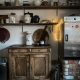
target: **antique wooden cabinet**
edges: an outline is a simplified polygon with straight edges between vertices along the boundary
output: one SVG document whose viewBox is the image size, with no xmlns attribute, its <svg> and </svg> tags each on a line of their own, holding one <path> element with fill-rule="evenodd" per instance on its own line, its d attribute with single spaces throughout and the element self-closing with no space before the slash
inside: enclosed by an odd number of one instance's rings
<svg viewBox="0 0 80 80">
<path fill-rule="evenodd" d="M 9 77 L 10 75 L 10 80 L 45 80 L 50 78 L 46 77 L 49 75 L 51 68 L 51 48 L 48 46 L 38 46 L 40 47 L 36 46 L 38 47 L 30 46 L 13 46 L 9 48 L 9 70 L 10 74 Z"/>
</svg>

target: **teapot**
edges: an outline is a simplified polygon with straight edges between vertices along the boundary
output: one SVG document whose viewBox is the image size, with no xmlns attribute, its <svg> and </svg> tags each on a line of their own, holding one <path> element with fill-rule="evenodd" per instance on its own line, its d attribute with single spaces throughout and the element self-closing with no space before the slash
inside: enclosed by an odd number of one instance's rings
<svg viewBox="0 0 80 80">
<path fill-rule="evenodd" d="M 34 15 L 33 18 L 33 23 L 39 23 L 40 19 L 41 18 L 37 15 Z"/>
<path fill-rule="evenodd" d="M 27 23 L 31 23 L 32 22 L 33 14 L 34 13 L 28 13 L 30 12 L 24 14 L 24 22 Z"/>
</svg>

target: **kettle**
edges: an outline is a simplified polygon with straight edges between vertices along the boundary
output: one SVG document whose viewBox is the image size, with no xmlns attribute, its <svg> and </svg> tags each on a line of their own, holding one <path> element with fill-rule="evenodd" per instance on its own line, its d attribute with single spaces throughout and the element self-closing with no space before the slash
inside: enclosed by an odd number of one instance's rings
<svg viewBox="0 0 80 80">
<path fill-rule="evenodd" d="M 34 15 L 33 18 L 33 23 L 39 23 L 40 19 L 41 18 L 37 15 Z"/>
<path fill-rule="evenodd" d="M 33 14 L 34 13 L 31 13 L 27 12 L 29 13 L 24 13 L 24 22 L 27 23 L 31 23 L 32 22 Z"/>
</svg>

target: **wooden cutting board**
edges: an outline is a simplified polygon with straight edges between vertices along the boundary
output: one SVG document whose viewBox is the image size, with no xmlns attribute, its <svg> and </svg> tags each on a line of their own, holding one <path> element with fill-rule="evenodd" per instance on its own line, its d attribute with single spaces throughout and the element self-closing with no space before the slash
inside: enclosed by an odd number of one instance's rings
<svg viewBox="0 0 80 80">
<path fill-rule="evenodd" d="M 32 36 L 34 42 L 39 42 L 40 40 L 44 40 L 45 41 L 46 39 L 49 39 L 49 35 L 48 32 L 46 30 L 44 31 L 44 29 L 38 29 L 33 33 L 33 36 Z M 42 37 L 42 39 L 40 39 Z M 42 36 L 43 36 L 43 37 Z"/>
</svg>

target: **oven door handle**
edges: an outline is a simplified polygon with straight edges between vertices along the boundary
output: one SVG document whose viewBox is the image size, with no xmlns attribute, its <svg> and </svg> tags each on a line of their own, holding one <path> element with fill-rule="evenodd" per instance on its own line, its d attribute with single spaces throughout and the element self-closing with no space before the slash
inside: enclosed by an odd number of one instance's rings
<svg viewBox="0 0 80 80">
<path fill-rule="evenodd" d="M 65 37 L 65 41 L 68 41 L 68 34 L 66 34 Z"/>
</svg>

